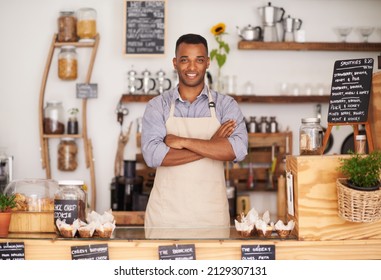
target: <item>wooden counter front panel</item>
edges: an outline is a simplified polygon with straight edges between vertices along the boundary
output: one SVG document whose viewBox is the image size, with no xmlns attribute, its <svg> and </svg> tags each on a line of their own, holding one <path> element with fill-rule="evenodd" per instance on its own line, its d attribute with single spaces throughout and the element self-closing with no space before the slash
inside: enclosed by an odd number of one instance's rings
<svg viewBox="0 0 381 280">
<path fill-rule="evenodd" d="M 294 200 L 295 216 L 293 217 L 296 223 L 296 233 L 299 240 L 342 240 L 377 239 L 381 239 L 381 221 L 372 223 L 355 223 L 346 221 L 338 216 L 338 208 L 336 186 L 336 179 L 343 176 L 337 169 L 339 165 L 339 158 L 348 157 L 348 155 L 338 155 L 322 156 L 287 156 L 287 170 L 291 170 L 294 178 Z"/>
</svg>

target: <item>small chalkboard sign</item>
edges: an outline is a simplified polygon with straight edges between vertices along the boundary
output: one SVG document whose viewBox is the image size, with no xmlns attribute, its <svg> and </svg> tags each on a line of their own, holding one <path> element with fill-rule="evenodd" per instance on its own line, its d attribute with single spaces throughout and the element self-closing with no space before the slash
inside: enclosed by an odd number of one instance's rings
<svg viewBox="0 0 381 280">
<path fill-rule="evenodd" d="M 25 260 L 25 246 L 24 242 L 7 242 L 5 243 L 0 243 L 0 259 L 3 260 Z"/>
<path fill-rule="evenodd" d="M 125 10 L 124 8 L 125 15 L 124 28 L 125 32 L 124 53 L 128 55 L 161 55 L 165 53 L 166 13 L 166 0 L 125 0 Z"/>
<path fill-rule="evenodd" d="M 368 114 L 368 108 L 371 90 L 373 65 L 374 60 L 371 58 L 362 59 L 340 60 L 335 62 L 334 67 L 330 99 L 328 113 L 328 123 L 352 123 L 367 122 Z"/>
<path fill-rule="evenodd" d="M 241 260 L 275 260 L 275 245 L 242 245 L 241 248 Z"/>
<path fill-rule="evenodd" d="M 54 202 L 54 222 L 56 225 L 56 220 L 59 219 L 64 222 L 68 224 L 73 224 L 74 220 L 78 219 L 78 200 L 63 200 L 55 199 Z"/>
<path fill-rule="evenodd" d="M 108 244 L 97 244 L 95 245 L 73 246 L 71 248 L 71 252 L 72 260 L 109 260 Z"/>
<path fill-rule="evenodd" d="M 76 84 L 76 97 L 79 98 L 97 98 L 98 92 L 98 85 L 93 83 L 80 83 Z"/>
<path fill-rule="evenodd" d="M 195 251 L 195 245 L 193 244 L 186 244 L 182 245 L 164 246 L 160 246 L 158 247 L 159 259 L 162 260 L 196 260 Z"/>
</svg>

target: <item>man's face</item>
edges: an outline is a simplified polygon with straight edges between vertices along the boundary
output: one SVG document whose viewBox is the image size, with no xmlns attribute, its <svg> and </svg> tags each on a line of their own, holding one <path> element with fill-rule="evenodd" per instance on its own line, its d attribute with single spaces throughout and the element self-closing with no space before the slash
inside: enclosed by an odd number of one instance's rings
<svg viewBox="0 0 381 280">
<path fill-rule="evenodd" d="M 206 70 L 209 66 L 210 62 L 205 46 L 202 44 L 191 44 L 181 43 L 178 47 L 175 58 L 173 58 L 173 64 L 178 73 L 179 79 L 179 83 L 190 87 L 194 87 L 204 83 L 204 79 Z"/>
</svg>

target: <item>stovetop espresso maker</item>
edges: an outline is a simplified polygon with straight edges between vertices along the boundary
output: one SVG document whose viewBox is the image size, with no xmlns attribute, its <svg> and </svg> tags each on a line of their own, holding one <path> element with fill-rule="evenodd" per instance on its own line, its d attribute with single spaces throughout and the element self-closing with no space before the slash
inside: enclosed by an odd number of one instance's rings
<svg viewBox="0 0 381 280">
<path fill-rule="evenodd" d="M 276 7 L 271 5 L 271 2 L 268 2 L 268 5 L 263 7 L 259 7 L 258 10 L 260 15 L 262 19 L 263 27 L 263 41 L 268 42 L 274 42 L 279 41 L 276 24 L 282 22 L 285 11 L 284 9 L 280 7 Z"/>
</svg>

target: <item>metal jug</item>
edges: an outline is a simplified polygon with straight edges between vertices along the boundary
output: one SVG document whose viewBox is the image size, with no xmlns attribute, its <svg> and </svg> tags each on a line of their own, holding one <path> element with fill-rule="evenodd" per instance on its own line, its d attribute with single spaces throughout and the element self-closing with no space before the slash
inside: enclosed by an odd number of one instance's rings
<svg viewBox="0 0 381 280">
<path fill-rule="evenodd" d="M 5 152 L 5 151 L 0 148 L 0 193 L 4 193 L 3 192 L 5 188 L 13 179 L 13 156 L 8 156 Z"/>
<path fill-rule="evenodd" d="M 167 78 L 165 78 L 165 73 L 163 70 L 159 70 L 156 74 L 157 86 L 157 90 L 159 94 L 161 94 L 165 91 L 170 89 L 171 87 L 171 80 Z M 167 83 L 167 85 L 165 88 L 165 83 Z"/>
<path fill-rule="evenodd" d="M 285 11 L 284 9 L 279 7 L 275 7 L 271 5 L 270 1 L 267 6 L 262 7 L 258 8 L 259 13 L 262 19 L 263 27 L 263 41 L 268 42 L 274 42 L 279 41 L 277 31 L 276 23 L 278 23 L 282 22 Z"/>
<path fill-rule="evenodd" d="M 154 90 L 156 86 L 156 82 L 155 81 L 151 76 L 151 72 L 146 69 L 142 73 L 142 78 L 140 79 L 142 82 L 142 90 L 144 94 L 149 94 L 150 92 L 150 91 Z"/>
<path fill-rule="evenodd" d="M 133 94 L 142 89 L 143 85 L 142 80 L 141 80 L 137 78 L 137 73 L 136 71 L 132 69 L 133 70 L 128 71 L 127 76 L 127 92 L 131 94 Z M 141 84 L 137 85 L 138 81 Z"/>
<path fill-rule="evenodd" d="M 283 41 L 294 41 L 294 31 L 300 30 L 300 29 L 302 25 L 302 20 L 297 18 L 292 18 L 289 14 L 286 19 L 285 17 L 282 22 L 284 34 L 283 32 Z"/>
</svg>

